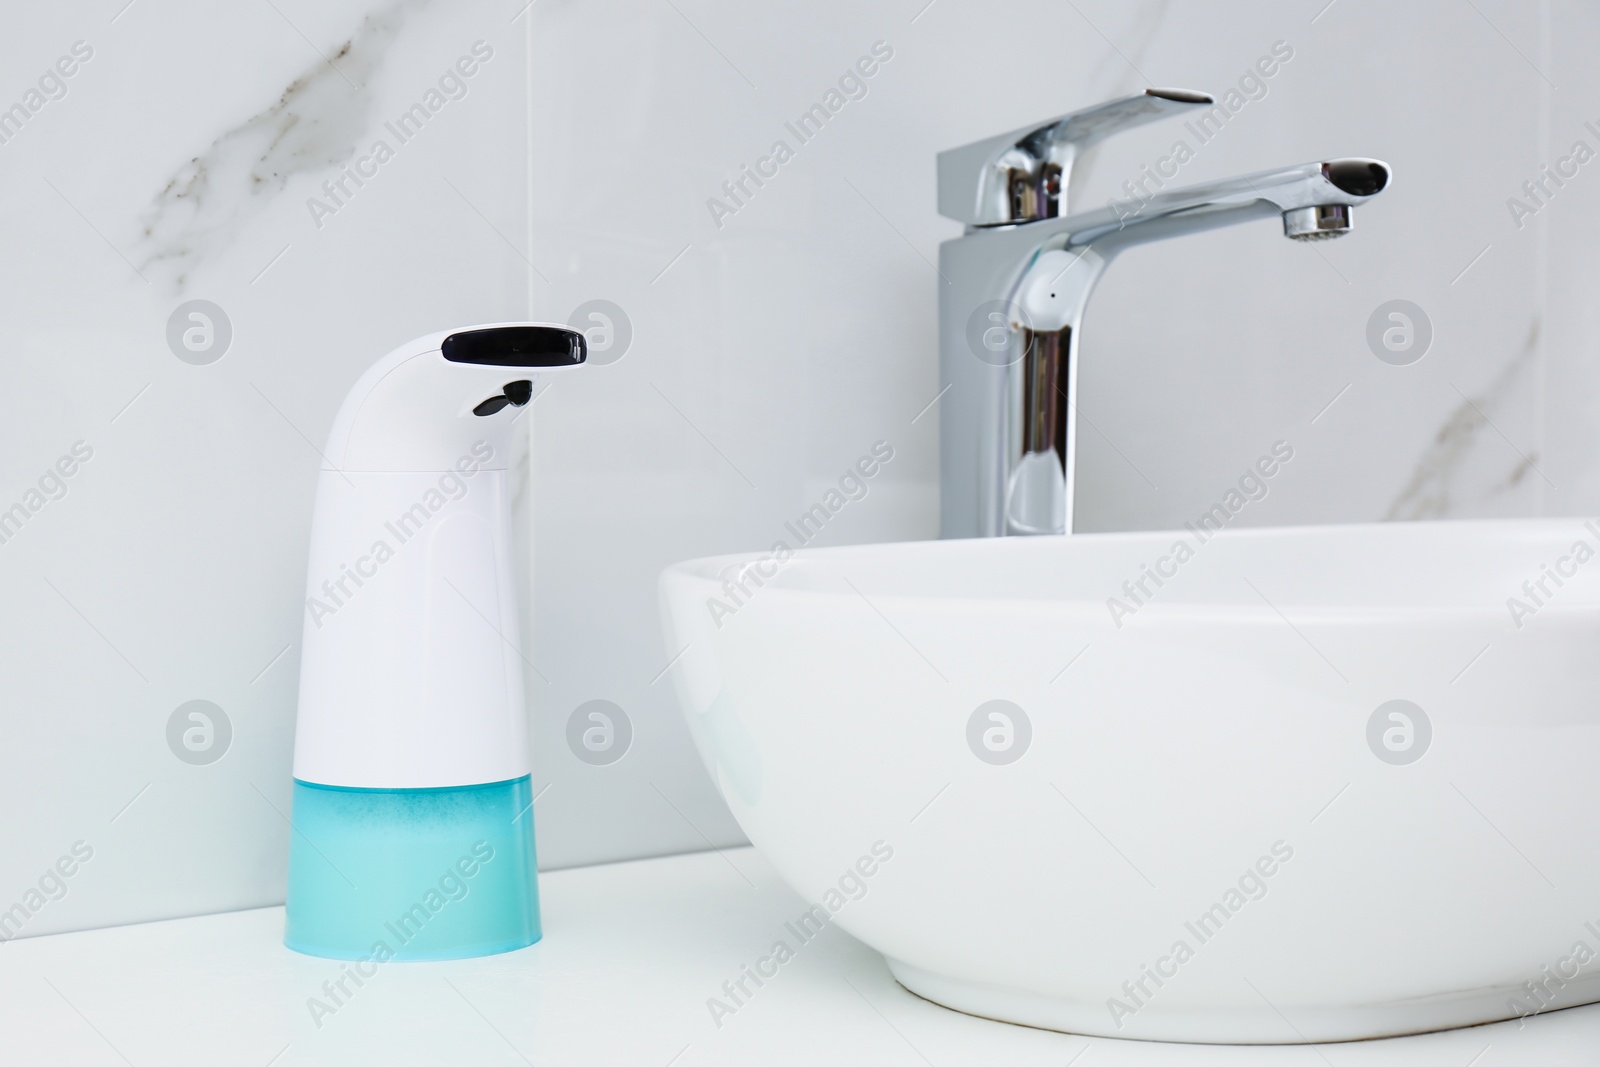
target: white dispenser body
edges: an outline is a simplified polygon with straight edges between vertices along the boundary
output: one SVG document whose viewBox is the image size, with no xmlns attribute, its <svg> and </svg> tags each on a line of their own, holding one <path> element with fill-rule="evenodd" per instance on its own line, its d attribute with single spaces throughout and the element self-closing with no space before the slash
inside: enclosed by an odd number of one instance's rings
<svg viewBox="0 0 1600 1067">
<path fill-rule="evenodd" d="M 499 393 L 516 383 L 522 404 L 552 370 L 583 361 L 583 340 L 564 325 L 498 324 L 437 334 L 401 347 L 373 366 L 355 385 L 334 423 L 318 483 L 311 541 L 293 774 L 299 781 L 350 788 L 417 789 L 507 781 L 530 773 L 522 653 L 510 542 L 510 439 L 520 408 Z M 534 330 L 546 346 L 573 337 L 570 363 L 540 363 L 561 354 L 480 349 L 476 354 L 495 363 L 446 359 L 447 339 L 513 335 Z M 500 408 L 484 416 L 473 412 L 488 399 L 499 399 Z"/>
<path fill-rule="evenodd" d="M 448 473 L 321 472 L 314 521 L 294 773 L 301 781 L 374 788 L 421 788 L 508 780 L 529 773 L 522 664 L 509 544 L 507 470 L 502 468 Z"/>
</svg>

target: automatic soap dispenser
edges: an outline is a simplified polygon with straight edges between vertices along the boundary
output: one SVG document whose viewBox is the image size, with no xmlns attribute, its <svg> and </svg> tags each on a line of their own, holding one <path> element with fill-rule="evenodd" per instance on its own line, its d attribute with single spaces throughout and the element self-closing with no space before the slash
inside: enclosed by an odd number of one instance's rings
<svg viewBox="0 0 1600 1067">
<path fill-rule="evenodd" d="M 521 948 L 540 939 L 523 668 L 510 547 L 510 424 L 544 375 L 585 362 L 585 337 L 562 325 L 519 323 L 477 326 L 426 336 L 392 351 L 358 379 L 335 418 L 319 476 L 312 529 L 293 770 L 293 806 L 285 944 L 309 955 L 356 960 L 461 958 Z"/>
</svg>

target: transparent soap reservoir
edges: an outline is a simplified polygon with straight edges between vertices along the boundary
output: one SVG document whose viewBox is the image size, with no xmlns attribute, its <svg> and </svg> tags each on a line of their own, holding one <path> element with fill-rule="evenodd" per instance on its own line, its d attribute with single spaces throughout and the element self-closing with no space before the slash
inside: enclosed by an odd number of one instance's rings
<svg viewBox="0 0 1600 1067">
<path fill-rule="evenodd" d="M 494 954 L 531 945 L 541 937 L 530 778 L 526 776 L 502 782 L 447 788 L 385 790 L 337 787 L 294 780 L 285 945 L 307 955 L 350 960 L 442 960 Z"/>
</svg>

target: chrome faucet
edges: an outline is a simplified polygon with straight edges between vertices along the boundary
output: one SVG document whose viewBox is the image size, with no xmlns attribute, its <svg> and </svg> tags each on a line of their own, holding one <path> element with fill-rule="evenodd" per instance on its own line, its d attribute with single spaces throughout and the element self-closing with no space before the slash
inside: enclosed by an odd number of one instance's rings
<svg viewBox="0 0 1600 1067">
<path fill-rule="evenodd" d="M 1067 196 L 1072 164 L 1081 151 L 1109 135 L 1161 118 L 1207 110 L 1215 104 L 1208 94 L 1170 89 L 1151 90 L 938 154 L 939 213 L 966 224 L 965 234 L 940 245 L 942 537 L 1070 533 L 1073 527 L 1078 335 L 1084 307 L 1102 273 L 1119 252 L 1131 246 L 1280 214 L 1286 236 L 1299 240 L 1327 239 L 1350 232 L 1353 208 L 1383 190 L 1390 177 L 1388 165 L 1373 159 L 1347 158 L 1316 162 L 1164 192 L 1152 192 L 1094 211 L 1068 214 Z"/>
</svg>

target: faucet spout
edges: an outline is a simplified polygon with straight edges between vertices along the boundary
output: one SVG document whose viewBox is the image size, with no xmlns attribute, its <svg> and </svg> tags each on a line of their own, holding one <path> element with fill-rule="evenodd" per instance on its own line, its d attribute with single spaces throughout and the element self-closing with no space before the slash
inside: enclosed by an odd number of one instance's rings
<svg viewBox="0 0 1600 1067">
<path fill-rule="evenodd" d="M 1018 310 L 1016 325 L 1034 331 L 1076 328 L 1098 277 L 1117 255 L 1131 247 L 1278 215 L 1282 216 L 1285 235 L 1296 240 L 1330 239 L 1351 231 L 1354 208 L 1384 190 L 1391 174 L 1387 165 L 1375 159 L 1347 158 L 1306 164 L 1215 181 L 1156 195 L 1131 209 L 1122 204 L 1012 229 L 1032 246 L 1031 258 L 1008 298 Z"/>
<path fill-rule="evenodd" d="M 1225 179 L 1154 195 L 1132 210 L 1121 204 L 1059 220 L 1066 239 L 1064 247 L 1075 248 L 1096 244 L 1109 252 L 1140 244 L 1225 226 L 1276 213 L 1286 217 L 1286 236 L 1298 237 L 1306 234 L 1289 231 L 1288 218 L 1300 220 L 1342 217 L 1346 222 L 1341 233 L 1349 230 L 1350 209 L 1380 193 L 1388 184 L 1391 169 L 1376 159 L 1345 158 L 1311 163 Z"/>
</svg>

